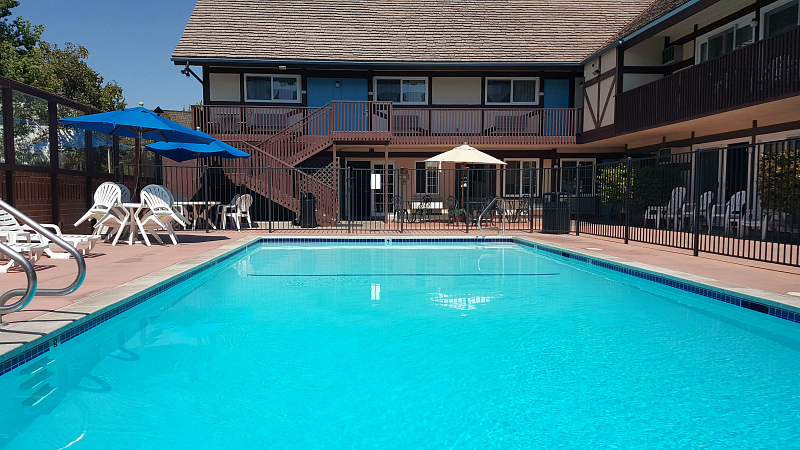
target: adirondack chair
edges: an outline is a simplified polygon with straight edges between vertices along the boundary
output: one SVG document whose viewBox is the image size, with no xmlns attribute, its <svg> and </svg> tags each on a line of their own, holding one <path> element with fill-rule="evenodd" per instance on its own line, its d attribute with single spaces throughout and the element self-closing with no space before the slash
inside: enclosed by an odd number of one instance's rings
<svg viewBox="0 0 800 450">
<path fill-rule="evenodd" d="M 711 191 L 707 191 L 700 196 L 698 200 L 699 208 L 699 223 L 701 227 L 704 223 L 708 228 L 710 225 L 711 206 L 713 202 L 714 193 Z M 684 203 L 682 209 L 682 217 L 679 226 L 681 230 L 684 225 L 684 221 L 688 220 L 690 229 L 693 228 L 694 221 L 693 221 L 695 209 L 695 203 Z"/>
<path fill-rule="evenodd" d="M 656 228 L 660 228 L 661 219 L 667 220 L 666 224 L 668 225 L 669 218 L 673 220 L 673 228 L 677 229 L 678 218 L 683 214 L 683 207 L 686 191 L 686 187 L 675 187 L 672 192 L 667 206 L 648 206 L 644 214 L 645 223 L 649 220 L 654 220 L 656 224 Z"/>
<path fill-rule="evenodd" d="M 723 227 L 725 234 L 728 234 L 733 220 L 737 220 L 745 210 L 747 194 L 746 191 L 739 191 L 730 197 L 729 201 L 724 205 L 717 204 L 713 205 L 710 217 L 708 234 L 710 234 L 713 226 Z"/>
</svg>

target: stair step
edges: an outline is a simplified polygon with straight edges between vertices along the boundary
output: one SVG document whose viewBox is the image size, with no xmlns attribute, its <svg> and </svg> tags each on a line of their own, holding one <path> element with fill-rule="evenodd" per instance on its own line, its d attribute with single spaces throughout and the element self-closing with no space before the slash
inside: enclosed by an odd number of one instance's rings
<svg viewBox="0 0 800 450">
<path fill-rule="evenodd" d="M 44 400 L 54 392 L 55 392 L 58 387 L 52 386 L 48 383 L 43 386 L 37 391 L 28 398 L 21 403 L 25 407 L 30 407 L 35 406 L 40 403 Z"/>
<path fill-rule="evenodd" d="M 54 373 L 48 370 L 40 370 L 34 375 L 30 378 L 21 383 L 19 387 L 23 390 L 27 390 L 32 389 L 40 385 L 48 379 Z"/>
</svg>

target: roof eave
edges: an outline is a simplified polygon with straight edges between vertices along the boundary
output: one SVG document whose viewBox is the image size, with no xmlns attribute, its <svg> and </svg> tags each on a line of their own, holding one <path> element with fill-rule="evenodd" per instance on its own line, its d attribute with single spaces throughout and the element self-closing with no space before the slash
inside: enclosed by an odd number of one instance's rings
<svg viewBox="0 0 800 450">
<path fill-rule="evenodd" d="M 301 66 L 305 68 L 353 68 L 365 70 L 379 68 L 422 68 L 433 69 L 440 68 L 449 70 L 463 68 L 522 69 L 528 68 L 549 69 L 565 69 L 569 70 L 579 68 L 584 64 L 580 62 L 559 62 L 555 61 L 537 62 L 512 62 L 453 61 L 447 62 L 425 61 L 362 61 L 328 60 L 268 59 L 246 58 L 218 58 L 173 56 L 171 59 L 175 65 L 213 65 L 218 64 L 236 66 L 259 65 L 282 66 Z"/>
</svg>

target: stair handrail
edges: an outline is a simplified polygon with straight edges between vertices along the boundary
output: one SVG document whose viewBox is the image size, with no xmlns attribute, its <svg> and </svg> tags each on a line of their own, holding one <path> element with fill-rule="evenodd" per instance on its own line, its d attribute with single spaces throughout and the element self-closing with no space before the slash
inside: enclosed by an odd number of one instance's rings
<svg viewBox="0 0 800 450">
<path fill-rule="evenodd" d="M 478 218 L 478 229 L 482 231 L 483 229 L 481 225 L 482 219 L 485 213 L 489 211 L 495 203 L 501 202 L 502 204 L 500 210 L 502 226 L 502 235 L 505 235 L 505 221 L 506 215 L 505 200 L 499 197 L 494 197 L 487 205 L 481 213 Z M 501 228 L 495 227 L 488 228 L 489 229 L 495 229 L 499 230 Z"/>
<path fill-rule="evenodd" d="M 27 280 L 27 287 L 18 301 L 10 305 L 5 305 L 0 303 L 0 320 L 2 316 L 2 315 L 21 310 L 28 305 L 36 293 L 37 287 L 37 277 L 32 264 L 22 255 L 4 243 L 0 242 L 0 253 L 4 254 L 22 267 L 26 274 Z M 3 298 L 7 294 L 3 294 Z M 0 321 L 0 325 L 4 322 Z"/>
<path fill-rule="evenodd" d="M 73 282 L 64 288 L 52 289 L 38 289 L 35 295 L 44 296 L 64 296 L 73 292 L 79 288 L 85 279 L 86 273 L 86 264 L 83 255 L 74 247 L 52 232 L 48 230 L 26 215 L 4 201 L 0 198 L 0 208 L 4 209 L 11 215 L 66 251 L 74 257 L 78 268 L 78 272 Z M 0 314 L 7 314 L 18 310 L 8 311 L 4 309 L 5 302 L 12 297 L 21 296 L 25 297 L 28 293 L 28 289 L 12 289 L 0 296 Z M 10 307 L 16 305 L 21 302 L 17 302 L 12 305 L 7 305 Z"/>
</svg>

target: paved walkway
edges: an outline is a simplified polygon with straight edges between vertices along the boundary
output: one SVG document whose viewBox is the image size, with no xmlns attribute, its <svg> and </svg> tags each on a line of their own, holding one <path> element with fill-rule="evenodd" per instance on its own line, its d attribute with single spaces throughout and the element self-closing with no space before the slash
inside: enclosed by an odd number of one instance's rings
<svg viewBox="0 0 800 450">
<path fill-rule="evenodd" d="M 264 232 L 215 232 L 208 234 L 204 232 L 179 232 L 180 245 L 155 245 L 147 247 L 142 244 L 113 246 L 101 242 L 87 259 L 87 276 L 83 285 L 77 292 L 65 297 L 36 297 L 25 310 L 4 316 L 4 320 L 10 323 L 24 322 L 109 289 L 248 236 Z M 582 252 L 617 257 L 713 279 L 728 283 L 778 294 L 800 292 L 800 268 L 704 254 L 700 257 L 694 257 L 687 251 L 636 243 L 625 245 L 620 241 L 581 235 L 546 235 L 538 233 L 507 233 L 570 247 Z M 36 266 L 40 289 L 61 287 L 70 283 L 76 274 L 74 261 L 43 258 Z M 7 274 L 0 274 L 0 291 L 25 285 L 25 274 L 15 268 Z M 341 233 L 308 232 L 302 236 L 317 235 L 355 236 Z M 440 237 L 446 234 L 418 232 L 407 235 L 418 237 L 428 234 Z M 446 233 L 457 237 L 474 236 L 476 234 Z M 391 233 L 389 237 L 402 237 L 400 233 Z M 372 233 L 367 236 L 382 236 L 382 233 Z"/>
</svg>

